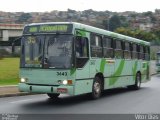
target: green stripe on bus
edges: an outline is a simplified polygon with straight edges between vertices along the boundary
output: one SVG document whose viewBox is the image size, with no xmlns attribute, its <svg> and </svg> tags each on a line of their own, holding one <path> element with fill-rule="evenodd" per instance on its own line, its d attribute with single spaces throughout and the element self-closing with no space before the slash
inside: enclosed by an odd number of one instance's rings
<svg viewBox="0 0 160 120">
<path fill-rule="evenodd" d="M 123 60 L 122 59 L 116 71 L 113 75 L 114 76 L 120 76 L 124 67 L 124 65 L 125 61 Z M 112 77 L 114 78 L 110 78 L 109 81 L 109 85 L 111 85 L 115 84 L 115 83 L 118 79 L 118 77 Z"/>
<path fill-rule="evenodd" d="M 79 36 L 86 37 L 86 32 L 85 31 L 77 30 L 76 31 L 76 35 Z"/>
<path fill-rule="evenodd" d="M 75 73 L 76 69 L 75 67 L 73 68 L 71 68 L 70 72 L 70 76 L 71 76 Z"/>
<path fill-rule="evenodd" d="M 104 72 L 106 61 L 107 60 L 103 59 L 101 61 L 100 68 L 100 72 L 104 73 Z"/>
</svg>

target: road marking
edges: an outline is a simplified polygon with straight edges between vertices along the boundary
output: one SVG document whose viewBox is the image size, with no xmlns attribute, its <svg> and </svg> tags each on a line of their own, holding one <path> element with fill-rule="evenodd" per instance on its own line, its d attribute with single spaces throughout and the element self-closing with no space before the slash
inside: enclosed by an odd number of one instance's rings
<svg viewBox="0 0 160 120">
<path fill-rule="evenodd" d="M 22 100 L 10 102 L 11 103 L 19 103 L 29 101 L 33 100 L 34 99 L 24 99 L 26 100 Z"/>
</svg>

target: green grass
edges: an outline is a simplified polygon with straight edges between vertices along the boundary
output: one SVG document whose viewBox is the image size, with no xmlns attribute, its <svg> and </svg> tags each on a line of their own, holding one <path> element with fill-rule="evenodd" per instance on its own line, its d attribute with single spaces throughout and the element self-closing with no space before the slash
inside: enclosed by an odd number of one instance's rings
<svg viewBox="0 0 160 120">
<path fill-rule="evenodd" d="M 2 58 L 4 59 L 0 59 L 0 86 L 7 85 L 14 85 L 18 84 L 19 80 L 19 58 Z"/>
</svg>

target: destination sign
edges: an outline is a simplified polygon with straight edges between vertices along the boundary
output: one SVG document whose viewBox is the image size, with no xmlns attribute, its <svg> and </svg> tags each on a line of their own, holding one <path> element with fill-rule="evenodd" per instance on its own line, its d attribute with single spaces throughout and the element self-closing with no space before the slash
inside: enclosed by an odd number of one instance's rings
<svg viewBox="0 0 160 120">
<path fill-rule="evenodd" d="M 67 24 L 62 25 L 64 24 L 48 24 L 46 25 L 40 25 L 26 26 L 24 29 L 24 30 L 23 34 L 27 34 L 40 33 L 58 33 L 56 32 L 61 33 L 71 33 L 72 31 L 72 25 L 70 24 L 65 25 Z"/>
</svg>

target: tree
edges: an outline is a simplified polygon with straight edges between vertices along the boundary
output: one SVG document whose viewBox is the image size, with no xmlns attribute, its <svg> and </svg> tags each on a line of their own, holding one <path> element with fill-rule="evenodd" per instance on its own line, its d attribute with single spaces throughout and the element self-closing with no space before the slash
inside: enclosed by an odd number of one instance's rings
<svg viewBox="0 0 160 120">
<path fill-rule="evenodd" d="M 157 36 L 159 39 L 160 41 L 160 29 L 156 29 L 158 30 L 154 30 L 153 32 L 156 36 L 157 34 Z"/>
<path fill-rule="evenodd" d="M 133 37 L 135 37 L 134 32 L 131 30 L 127 28 L 121 27 L 119 29 L 118 27 L 115 31 L 115 32 L 125 35 Z"/>
<path fill-rule="evenodd" d="M 31 14 L 29 13 L 23 13 L 19 18 L 17 21 L 19 23 L 23 23 L 28 22 L 28 19 L 32 18 Z"/>
<path fill-rule="evenodd" d="M 115 15 L 111 17 L 108 22 L 108 30 L 113 31 L 117 28 L 121 26 L 121 22 L 119 16 Z"/>
<path fill-rule="evenodd" d="M 126 17 L 124 16 L 119 16 L 120 21 L 121 23 L 121 27 L 129 27 L 129 23 Z"/>
<path fill-rule="evenodd" d="M 122 28 L 117 28 L 115 31 L 115 32 L 125 35 L 137 38 L 137 39 L 141 39 L 146 41 L 151 42 L 158 40 L 157 34 L 156 36 L 155 34 L 151 32 L 147 32 L 142 30 L 137 29 L 135 30 L 134 31 L 128 28 L 126 28 L 120 27 Z"/>
<path fill-rule="evenodd" d="M 113 31 L 117 28 L 121 26 L 121 24 L 120 17 L 116 15 L 113 15 L 112 17 L 106 20 L 103 20 L 103 26 L 105 26 L 105 29 L 108 30 Z"/>
<path fill-rule="evenodd" d="M 147 16 L 152 16 L 154 14 L 150 11 L 146 12 L 143 12 L 142 15 Z"/>
<path fill-rule="evenodd" d="M 157 40 L 152 43 L 155 44 L 160 45 L 160 29 L 156 29 L 158 30 L 154 30 L 153 33 L 157 36 Z"/>
</svg>

